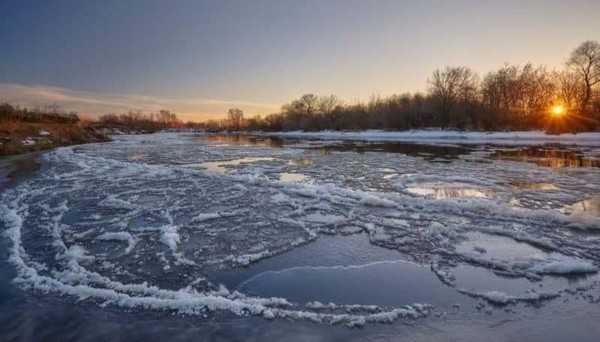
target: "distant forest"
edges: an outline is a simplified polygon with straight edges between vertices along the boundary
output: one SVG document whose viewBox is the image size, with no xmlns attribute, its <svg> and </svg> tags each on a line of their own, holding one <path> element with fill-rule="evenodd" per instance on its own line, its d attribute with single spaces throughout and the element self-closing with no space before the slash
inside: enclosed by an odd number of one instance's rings
<svg viewBox="0 0 600 342">
<path fill-rule="evenodd" d="M 192 122 L 184 123 L 179 119 L 176 114 L 168 110 L 161 110 L 155 113 L 143 113 L 140 111 L 129 111 L 128 113 L 116 114 L 111 113 L 103 115 L 99 117 L 95 126 L 102 128 L 114 128 L 126 131 L 130 130 L 144 133 L 148 133 L 171 128 L 181 128 L 186 127 L 197 128 L 202 127 L 202 124 Z"/>
<path fill-rule="evenodd" d="M 367 129 L 402 130 L 432 127 L 479 130 L 522 130 L 541 129 L 551 132 L 570 132 L 598 130 L 600 126 L 600 44 L 595 41 L 586 41 L 572 51 L 563 70 L 549 70 L 544 66 L 534 66 L 530 63 L 523 66 L 505 64 L 481 77 L 468 67 L 451 67 L 435 70 L 427 81 L 427 93 L 405 94 L 382 97 L 374 94 L 366 103 L 345 104 L 335 95 L 321 96 L 306 94 L 295 100 L 282 106 L 280 112 L 245 118 L 242 110 L 237 108 L 230 109 L 226 119 L 220 121 L 212 120 L 202 125 L 210 130 L 249 130 L 276 131 L 299 130 L 363 130 Z"/>
</svg>

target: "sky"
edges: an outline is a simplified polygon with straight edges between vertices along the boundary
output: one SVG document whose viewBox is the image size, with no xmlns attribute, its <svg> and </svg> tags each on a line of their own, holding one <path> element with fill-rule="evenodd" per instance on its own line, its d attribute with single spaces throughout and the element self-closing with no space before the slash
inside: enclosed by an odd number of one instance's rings
<svg viewBox="0 0 600 342">
<path fill-rule="evenodd" d="M 0 0 L 0 100 L 28 106 L 57 103 L 86 117 L 110 112 L 172 110 L 185 120 L 201 120 L 224 117 L 229 108 L 239 107 L 248 115 L 274 113 L 281 105 L 308 93 L 320 95 L 335 94 L 348 103 L 365 100 L 374 94 L 385 95 L 426 90 L 428 77 L 435 69 L 447 66 L 468 66 L 482 75 L 506 63 L 543 65 L 561 69 L 571 50 L 585 40 L 600 40 L 600 0 L 445 1 L 327 0 L 215 0 L 211 1 L 155 0 L 58 0 L 52 1 Z"/>
</svg>

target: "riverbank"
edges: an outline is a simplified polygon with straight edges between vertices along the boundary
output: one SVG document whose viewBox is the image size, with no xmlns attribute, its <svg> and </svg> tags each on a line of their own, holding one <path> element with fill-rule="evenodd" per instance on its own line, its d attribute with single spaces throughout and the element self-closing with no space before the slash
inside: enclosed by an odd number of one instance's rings
<svg viewBox="0 0 600 342">
<path fill-rule="evenodd" d="M 510 131 L 504 132 L 500 131 L 488 132 L 431 129 L 429 130 L 387 131 L 379 130 L 351 131 L 317 131 L 313 132 L 303 131 L 273 132 L 250 133 L 260 135 L 287 138 L 335 140 L 355 140 L 377 142 L 426 142 L 472 144 L 530 145 L 549 144 L 561 144 L 591 146 L 600 146 L 600 132 L 588 132 L 575 134 L 567 133 L 553 135 L 540 131 Z"/>
<path fill-rule="evenodd" d="M 50 149 L 55 147 L 89 143 L 105 142 L 111 140 L 109 137 L 92 129 L 89 129 L 76 123 L 52 122 L 31 122 L 15 120 L 7 120 L 0 123 L 0 156 L 14 155 L 19 154 Z"/>
</svg>

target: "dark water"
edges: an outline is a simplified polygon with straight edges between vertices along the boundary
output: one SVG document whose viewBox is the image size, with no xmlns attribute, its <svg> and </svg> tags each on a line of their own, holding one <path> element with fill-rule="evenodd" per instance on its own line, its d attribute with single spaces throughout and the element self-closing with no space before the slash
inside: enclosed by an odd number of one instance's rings
<svg viewBox="0 0 600 342">
<path fill-rule="evenodd" d="M 204 141 L 208 141 L 215 145 L 228 146 L 255 146 L 264 147 L 281 148 L 285 145 L 299 141 L 295 139 L 284 139 L 276 137 L 261 137 L 243 134 L 229 134 L 225 135 L 221 134 L 214 134 L 212 135 L 204 135 L 196 137 L 197 140 Z"/>
<path fill-rule="evenodd" d="M 346 142 L 341 144 L 329 145 L 317 148 L 324 153 L 339 152 L 349 152 L 364 153 L 369 152 L 396 153 L 418 157 L 423 157 L 425 160 L 439 162 L 449 162 L 461 155 L 467 154 L 472 150 L 468 148 L 457 146 L 430 145 L 411 143 L 399 143 L 395 142 L 377 143 L 364 143 Z"/>
<path fill-rule="evenodd" d="M 439 281 L 434 273 L 427 267 L 404 260 L 399 252 L 372 245 L 365 234 L 341 237 L 321 236 L 317 241 L 284 254 L 277 258 L 255 264 L 241 271 L 231 271 L 217 276 L 217 279 L 244 293 L 268 297 L 285 297 L 295 302 L 304 303 L 314 301 L 325 303 L 375 305 L 383 307 L 398 307 L 415 303 L 432 303 L 449 306 L 465 299 L 462 295 Z"/>
<path fill-rule="evenodd" d="M 353 141 L 333 142 L 314 139 L 306 139 L 302 140 L 290 138 L 266 137 L 241 134 L 237 135 L 230 135 L 215 134 L 197 137 L 197 139 L 221 146 L 247 146 L 279 148 L 290 147 L 302 142 L 308 142 L 315 146 L 307 147 L 324 153 L 345 152 L 365 153 L 369 152 L 396 153 L 416 157 L 421 157 L 428 161 L 437 162 L 450 162 L 461 156 L 467 155 L 475 151 L 490 151 L 489 159 L 500 159 L 531 163 L 544 167 L 559 168 L 567 167 L 578 168 L 600 167 L 600 156 L 589 157 L 584 154 L 586 147 L 572 146 L 566 146 L 551 144 L 539 146 L 516 147 L 497 145 L 482 145 L 478 146 L 466 145 L 423 144 L 408 142 L 369 142 Z"/>
<path fill-rule="evenodd" d="M 529 290 L 538 288 L 539 284 L 523 278 L 518 279 L 499 276 L 485 268 L 462 265 L 454 269 L 456 288 L 443 283 L 429 267 L 410 262 L 410 257 L 394 250 L 384 248 L 371 244 L 367 235 L 362 233 L 348 236 L 321 236 L 315 241 L 275 257 L 262 260 L 245 268 L 222 271 L 211 274 L 211 279 L 246 294 L 264 297 L 283 297 L 299 303 L 317 301 L 324 303 L 372 305 L 383 307 L 399 307 L 416 303 L 428 303 L 443 310 L 451 310 L 454 306 L 477 307 L 478 300 L 460 293 L 457 288 L 469 289 L 474 288 L 484 291 L 499 291 L 515 295 L 524 294 Z M 457 246 L 458 249 L 472 249 L 474 244 L 485 247 L 490 255 L 498 259 L 510 259 L 546 253 L 525 243 L 515 243 L 506 238 L 477 233 L 467 244 Z M 590 277 L 583 275 L 578 277 L 557 277 L 544 280 L 545 290 L 555 290 L 582 285 Z"/>
<path fill-rule="evenodd" d="M 15 186 L 20 182 L 34 175 L 41 167 L 41 160 L 42 152 L 36 152 L 27 154 L 12 156 L 0 157 L 0 190 Z"/>
</svg>

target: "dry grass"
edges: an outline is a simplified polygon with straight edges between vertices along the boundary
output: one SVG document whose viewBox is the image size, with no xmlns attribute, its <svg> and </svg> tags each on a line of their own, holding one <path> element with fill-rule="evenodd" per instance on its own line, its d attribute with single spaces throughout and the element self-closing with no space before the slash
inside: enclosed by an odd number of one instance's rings
<svg viewBox="0 0 600 342">
<path fill-rule="evenodd" d="M 110 139 L 106 136 L 85 128 L 79 124 L 73 123 L 41 122 L 28 122 L 17 120 L 4 120 L 0 122 L 0 155 L 9 155 L 42 150 L 60 146 L 97 142 L 109 141 Z"/>
</svg>

